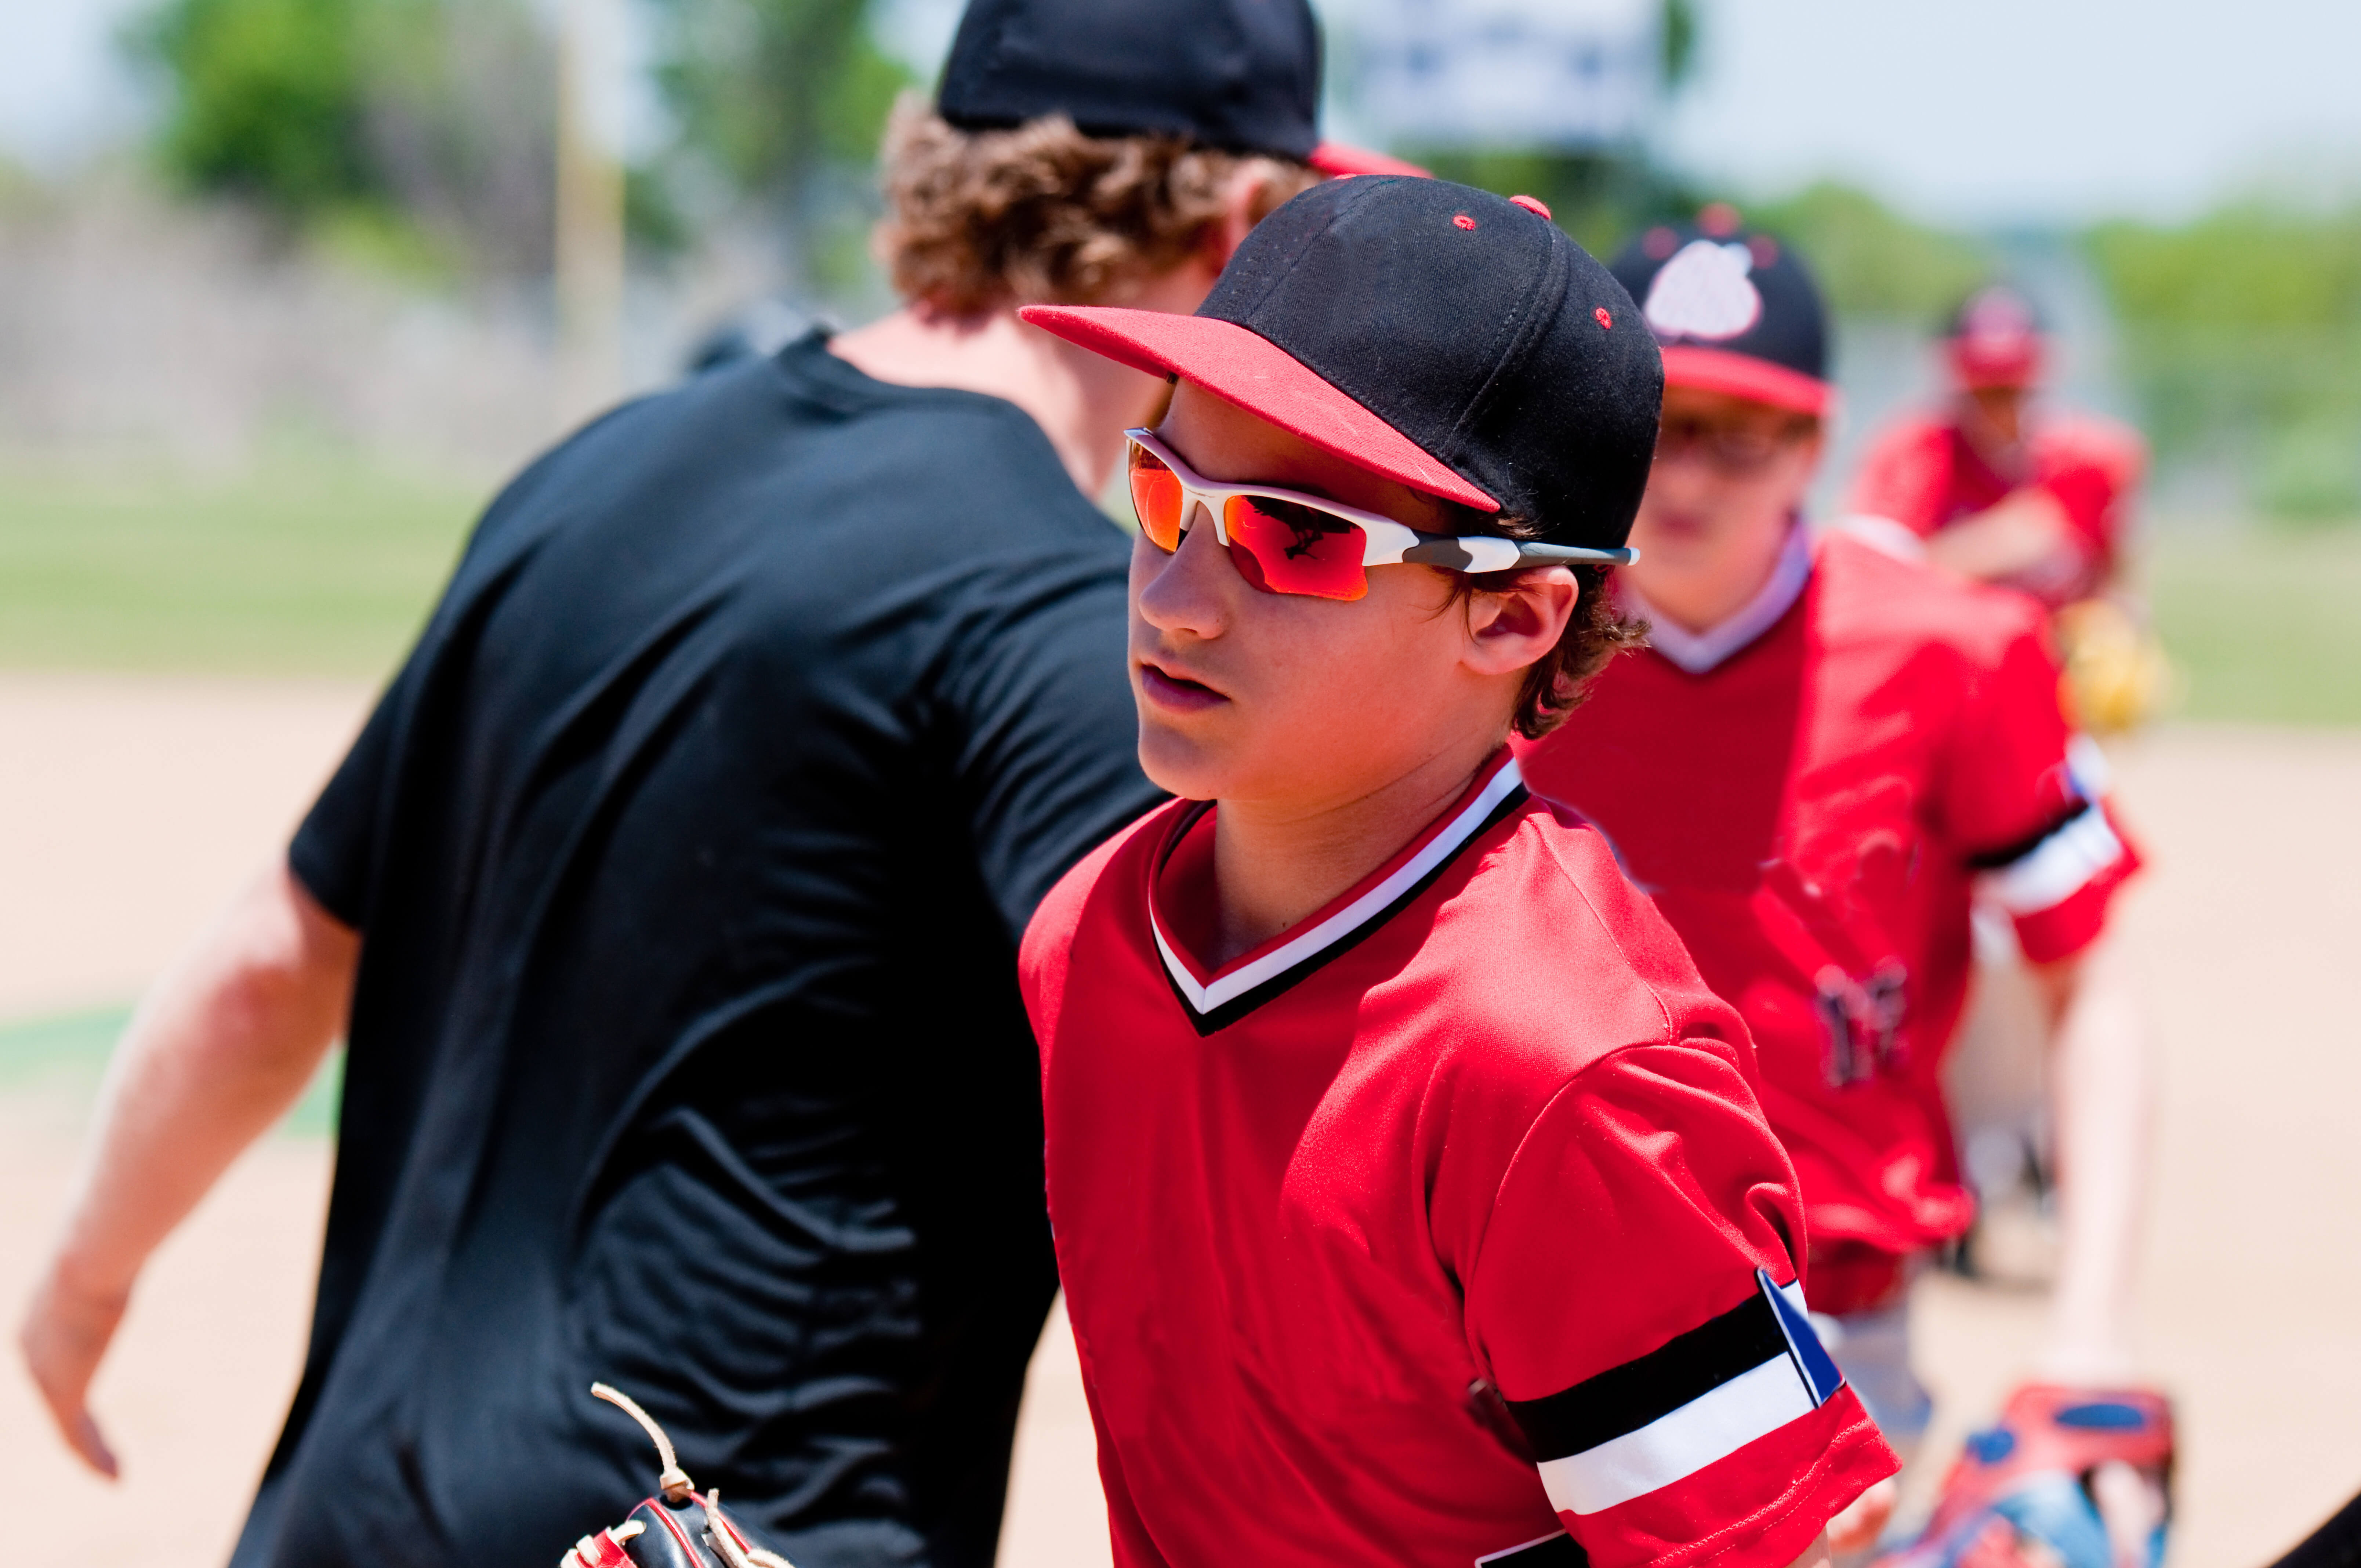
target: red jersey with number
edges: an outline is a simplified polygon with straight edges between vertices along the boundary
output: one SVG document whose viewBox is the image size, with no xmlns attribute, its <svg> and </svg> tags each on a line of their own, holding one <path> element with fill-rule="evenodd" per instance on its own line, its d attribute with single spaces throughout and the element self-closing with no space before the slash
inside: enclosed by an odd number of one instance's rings
<svg viewBox="0 0 2361 1568">
<path fill-rule="evenodd" d="M 1566 723 L 1521 758 L 1533 788 L 1580 811 L 1610 839 L 1624 867 L 1682 936 L 1708 985 L 1741 1009 L 1757 1046 L 1769 1117 L 1797 1165 L 1815 1251 L 1845 1241 L 1898 1256 L 1960 1234 L 1973 1215 L 1957 1172 L 1938 1069 L 1960 1013 L 1971 968 L 1970 902 L 1977 888 L 2011 915 L 2026 957 L 2039 962 L 2075 954 L 2101 933 L 2111 895 L 2138 861 L 2103 805 L 2089 743 L 2073 743 L 2037 607 L 2015 594 L 1970 585 L 1838 534 L 1819 542 L 1800 597 L 1754 641 L 1698 674 L 1650 650 L 1617 660 Z M 1848 1310 L 1847 1283 L 1815 1273 L 1814 1308 Z"/>
<path fill-rule="evenodd" d="M 1702 984 L 1675 936 L 1620 875 L 1600 836 L 1530 798 L 1504 751 L 1457 804 L 1387 864 L 1294 928 L 1226 964 L 1212 966 L 1213 806 L 1180 800 L 1153 813 L 1073 870 L 1043 904 L 1025 940 L 1020 976 L 1043 1053 L 1050 1218 L 1096 1430 L 1116 1563 L 1124 1568 L 1542 1565 L 1722 1563 L 1783 1568 L 1894 1461 L 1813 1336 L 1795 1288 L 1802 1225 L 1792 1168 L 1763 1119 L 1743 1023 Z"/>
<path fill-rule="evenodd" d="M 2096 593 L 2114 569 L 2131 496 L 2146 465 L 2145 446 L 2135 432 L 2111 422 L 2082 416 L 2047 418 L 2033 426 L 2026 444 L 2025 473 L 2004 476 L 1983 458 L 1952 418 L 1930 415 L 1904 418 L 1883 432 L 1862 461 L 1848 505 L 1852 512 L 1891 518 L 1922 537 L 1994 505 L 2023 485 L 2044 489 L 2057 501 L 2072 532 L 2066 547 L 2006 585 L 2031 594 L 2053 609 Z"/>
</svg>

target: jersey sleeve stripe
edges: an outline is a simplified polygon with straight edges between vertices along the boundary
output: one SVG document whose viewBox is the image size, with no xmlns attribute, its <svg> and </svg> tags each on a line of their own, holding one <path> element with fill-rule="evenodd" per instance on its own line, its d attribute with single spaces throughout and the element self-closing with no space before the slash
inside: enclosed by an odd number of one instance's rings
<svg viewBox="0 0 2361 1568">
<path fill-rule="evenodd" d="M 1543 1462 L 1537 1468 L 1554 1508 L 1580 1517 L 1599 1512 L 1678 1482 L 1754 1441 L 1807 1415 L 1816 1408 L 1791 1359 L 1784 1353 L 1648 1426 L 1579 1454 Z"/>
<path fill-rule="evenodd" d="M 2016 840 L 1996 848 L 1978 851 L 1968 856 L 1965 862 L 1971 871 L 1989 872 L 2005 869 L 2030 856 L 2069 825 L 2094 808 L 2092 803 L 2097 797 L 2083 795 L 2074 799 L 2054 818 L 2037 830 Z"/>
<path fill-rule="evenodd" d="M 1643 1355 L 1543 1399 L 1509 1403 L 1536 1452 L 1539 1472 L 1554 1508 L 1577 1516 L 1600 1512 L 1683 1479 L 1817 1408 L 1842 1384 L 1801 1308 L 1758 1269 L 1758 1290 L 1738 1306 Z"/>
<path fill-rule="evenodd" d="M 1587 1568 L 1589 1556 L 1567 1531 L 1560 1530 L 1498 1552 L 1487 1553 L 1474 1560 L 1474 1568 Z"/>
<path fill-rule="evenodd" d="M 1554 1460 L 1594 1449 L 1671 1414 L 1769 1360 L 1788 1354 L 1788 1341 L 1769 1302 L 1757 1291 L 1733 1308 L 1637 1358 L 1601 1372 L 1563 1391 L 1530 1401 L 1509 1401 L 1510 1409 L 1539 1459 Z"/>
<path fill-rule="evenodd" d="M 2013 916 L 2032 916 L 2062 903 L 2118 864 L 2125 857 L 2125 847 L 2101 809 L 2088 806 L 2035 844 L 2028 851 L 1985 875 L 1982 888 L 1994 904 Z"/>
</svg>

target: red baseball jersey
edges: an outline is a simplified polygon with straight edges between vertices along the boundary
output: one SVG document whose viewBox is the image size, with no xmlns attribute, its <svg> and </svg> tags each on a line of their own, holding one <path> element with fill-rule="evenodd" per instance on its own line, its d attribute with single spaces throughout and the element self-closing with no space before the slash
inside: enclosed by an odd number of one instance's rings
<svg viewBox="0 0 2361 1568">
<path fill-rule="evenodd" d="M 1819 542 L 1799 596 L 1756 640 L 1696 674 L 1652 650 L 1617 660 L 1566 723 L 1521 758 L 1535 790 L 1579 809 L 1610 839 L 1624 866 L 1685 939 L 1708 985 L 1741 1009 L 1758 1048 L 1767 1113 L 1798 1167 L 1815 1251 L 1847 1241 L 1894 1258 L 1960 1233 L 1973 1213 L 1958 1179 L 1938 1067 L 1960 1014 L 1971 968 L 1970 903 L 1977 887 L 2012 916 L 2026 955 L 2037 962 L 2077 953 L 2101 932 L 2112 893 L 2138 858 L 2104 807 L 2087 741 L 2077 747 L 2064 718 L 2039 608 L 2016 594 L 1970 585 L 1839 535 Z M 1861 1304 L 1842 1277 L 1814 1273 L 1813 1306 L 1838 1312 Z M 1860 1274 L 1861 1290 L 1881 1288 L 1893 1271 Z"/>
<path fill-rule="evenodd" d="M 1530 798 L 1505 751 L 1456 805 L 1387 864 L 1295 927 L 1224 966 L 1202 961 L 1212 927 L 1213 806 L 1180 800 L 1156 811 L 1074 869 L 1044 903 L 1025 941 L 1021 981 L 1043 1050 L 1050 1215 L 1094 1420 L 1120 1568 L 1370 1564 L 1631 1567 L 1713 1561 L 1782 1568 L 1894 1460 L 1814 1338 L 1795 1286 L 1802 1225 L 1792 1168 L 1763 1118 L 1743 1022 L 1702 984 L 1675 936 L 1620 875 L 1600 837 Z"/>
<path fill-rule="evenodd" d="M 1922 537 L 1996 504 L 2022 483 L 2046 489 L 2056 499 L 2072 529 L 2072 547 L 2008 585 L 2032 594 L 2053 609 L 2096 593 L 2114 570 L 2131 495 L 2147 463 L 2144 445 L 2135 432 L 2113 422 L 2085 416 L 2052 417 L 2034 425 L 2027 443 L 2027 473 L 2015 479 L 1993 470 L 1949 416 L 1918 416 L 1901 420 L 1883 432 L 1862 461 L 1848 505 L 1852 512 L 1892 518 Z"/>
</svg>

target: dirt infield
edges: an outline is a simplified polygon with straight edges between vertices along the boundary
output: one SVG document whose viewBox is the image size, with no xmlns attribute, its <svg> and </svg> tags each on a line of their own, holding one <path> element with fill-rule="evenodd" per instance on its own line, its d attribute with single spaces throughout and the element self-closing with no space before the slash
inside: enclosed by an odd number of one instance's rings
<svg viewBox="0 0 2361 1568">
<path fill-rule="evenodd" d="M 2161 1166 L 2142 1305 L 2146 1362 L 2180 1398 L 2186 1433 L 2177 1568 L 2242 1568 L 2265 1561 L 2361 1485 L 2361 1156 L 2350 1109 L 2361 1101 L 2361 1022 L 2349 998 L 2361 928 L 2361 735 L 2184 729 L 2161 732 L 2119 756 L 2125 799 L 2155 861 L 2127 923 L 2165 1052 Z M 273 848 L 359 721 L 368 696 L 357 688 L 0 675 L 0 1024 L 128 1000 L 196 924 Z M 11 1523 L 11 1548 L 29 1562 L 147 1568 L 210 1568 L 224 1557 L 294 1381 L 324 1202 L 329 1150 L 317 1139 L 276 1137 L 256 1150 L 157 1260 L 95 1398 L 126 1464 L 114 1488 L 83 1475 L 53 1440 L 11 1354 L 0 1374 L 0 1487 L 43 1502 Z M 1016 1568 L 1081 1568 L 1106 1561 L 1087 1415 L 1060 1319 L 1033 1370 L 1003 1561 Z M 0 1077 L 0 1311 L 12 1322 L 60 1203 L 88 1097 L 85 1080 Z M 2041 1324 L 2038 1298 L 1938 1280 L 1922 1305 L 1928 1371 L 1946 1398 L 1938 1442 L 1950 1442 L 2022 1370 Z"/>
<path fill-rule="evenodd" d="M 0 674 L 0 1021 L 127 1002 L 286 834 L 365 718 L 369 692 L 357 685 Z"/>
</svg>

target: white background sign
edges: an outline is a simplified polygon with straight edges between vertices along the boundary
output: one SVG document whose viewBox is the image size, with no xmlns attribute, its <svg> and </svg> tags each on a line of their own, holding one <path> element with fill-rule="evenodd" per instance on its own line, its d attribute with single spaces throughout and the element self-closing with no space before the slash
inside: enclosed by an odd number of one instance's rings
<svg viewBox="0 0 2361 1568">
<path fill-rule="evenodd" d="M 1359 0 L 1328 9 L 1350 32 L 1355 122 L 1385 140 L 1424 146 L 1593 147 L 1624 141 L 1640 135 L 1655 103 L 1661 47 L 1658 0 Z"/>
</svg>

